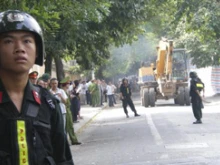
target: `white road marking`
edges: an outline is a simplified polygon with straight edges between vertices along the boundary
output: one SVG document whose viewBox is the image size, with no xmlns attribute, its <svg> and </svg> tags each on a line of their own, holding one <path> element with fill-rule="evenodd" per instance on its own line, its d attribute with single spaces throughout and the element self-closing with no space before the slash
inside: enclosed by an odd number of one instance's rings
<svg viewBox="0 0 220 165">
<path fill-rule="evenodd" d="M 149 128 L 150 127 L 152 135 L 155 141 L 156 145 L 162 145 L 163 143 L 163 141 L 154 123 L 152 119 L 151 114 L 147 113 L 146 114 L 147 121 L 148 123 Z"/>
<path fill-rule="evenodd" d="M 181 144 L 173 144 L 165 145 L 165 148 L 168 149 L 183 149 L 198 148 L 205 148 L 209 147 L 207 143 L 185 143 Z"/>
</svg>

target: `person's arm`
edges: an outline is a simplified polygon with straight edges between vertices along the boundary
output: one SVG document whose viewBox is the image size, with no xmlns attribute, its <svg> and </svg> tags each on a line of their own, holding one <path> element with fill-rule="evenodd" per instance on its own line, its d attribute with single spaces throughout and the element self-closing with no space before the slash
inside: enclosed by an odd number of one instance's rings
<svg viewBox="0 0 220 165">
<path fill-rule="evenodd" d="M 201 99 L 202 99 L 202 97 L 199 91 L 200 90 L 196 90 L 196 92 Z"/>
<path fill-rule="evenodd" d="M 68 96 L 67 96 L 66 92 L 62 89 L 61 88 L 59 92 L 61 93 L 58 93 L 58 95 L 60 98 L 62 103 L 66 104 Z"/>
<path fill-rule="evenodd" d="M 203 97 L 205 97 L 205 84 L 203 82 L 203 91 L 202 89 L 203 93 Z"/>
<path fill-rule="evenodd" d="M 194 81 L 192 81 L 192 83 L 191 87 L 193 91 L 195 91 L 196 94 L 202 99 L 202 98 L 201 94 L 196 85 L 196 82 Z"/>
</svg>

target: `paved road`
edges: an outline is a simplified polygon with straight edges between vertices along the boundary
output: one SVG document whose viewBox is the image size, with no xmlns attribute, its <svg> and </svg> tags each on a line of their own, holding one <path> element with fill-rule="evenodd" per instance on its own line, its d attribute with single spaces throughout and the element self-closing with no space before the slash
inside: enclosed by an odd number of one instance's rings
<svg viewBox="0 0 220 165">
<path fill-rule="evenodd" d="M 86 127 L 78 131 L 78 137 L 84 144 L 80 146 L 71 146 L 74 159 L 76 165 L 220 165 L 220 110 L 219 108 L 220 104 L 216 102 L 205 105 L 203 121 L 203 124 L 199 125 L 193 125 L 194 118 L 192 112 L 191 107 L 187 106 L 176 106 L 172 104 L 172 101 L 160 101 L 155 108 L 145 108 L 141 106 L 139 101 L 135 101 L 136 108 L 141 115 L 141 117 L 133 117 L 133 113 L 129 110 L 130 118 L 126 119 L 120 104 L 118 104 L 113 108 L 107 108 L 99 112 L 93 119 L 88 122 Z"/>
</svg>

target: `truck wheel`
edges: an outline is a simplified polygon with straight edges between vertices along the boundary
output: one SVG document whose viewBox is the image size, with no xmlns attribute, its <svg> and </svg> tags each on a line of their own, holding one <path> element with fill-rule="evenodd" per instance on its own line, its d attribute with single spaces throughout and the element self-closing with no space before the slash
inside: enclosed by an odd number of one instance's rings
<svg viewBox="0 0 220 165">
<path fill-rule="evenodd" d="M 185 96 L 184 88 L 183 87 L 179 87 L 178 94 L 178 101 L 179 105 L 184 105 L 185 103 L 184 94 Z"/>
<path fill-rule="evenodd" d="M 149 105 L 149 94 L 148 89 L 144 89 L 143 93 L 144 97 L 143 96 L 144 105 L 143 103 L 144 107 L 148 107 Z"/>
<path fill-rule="evenodd" d="M 150 105 L 151 107 L 155 107 L 156 95 L 156 94 L 153 88 L 152 87 L 149 91 L 149 99 Z"/>
<path fill-rule="evenodd" d="M 184 92 L 184 96 L 185 104 L 189 106 L 190 104 L 190 100 L 189 89 L 190 88 L 186 87 Z"/>
</svg>

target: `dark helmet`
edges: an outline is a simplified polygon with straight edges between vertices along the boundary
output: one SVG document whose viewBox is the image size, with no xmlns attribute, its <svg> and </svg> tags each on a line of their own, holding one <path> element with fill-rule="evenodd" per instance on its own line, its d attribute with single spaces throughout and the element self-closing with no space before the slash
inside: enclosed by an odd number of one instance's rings
<svg viewBox="0 0 220 165">
<path fill-rule="evenodd" d="M 36 39 L 37 51 L 37 57 L 35 61 L 35 64 L 42 66 L 43 64 L 44 57 L 45 53 L 44 49 L 43 38 L 42 30 L 37 21 L 30 15 L 24 12 L 22 12 L 18 10 L 7 10 L 9 11 L 1 12 L 0 15 L 0 34 L 3 33 L 13 31 L 26 31 L 34 33 Z"/>
<path fill-rule="evenodd" d="M 197 78 L 197 73 L 195 72 L 190 72 L 189 76 L 191 77 L 189 78 Z"/>
</svg>

